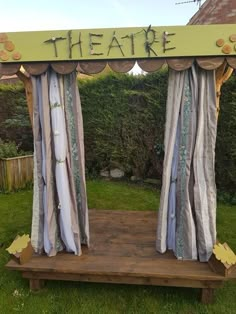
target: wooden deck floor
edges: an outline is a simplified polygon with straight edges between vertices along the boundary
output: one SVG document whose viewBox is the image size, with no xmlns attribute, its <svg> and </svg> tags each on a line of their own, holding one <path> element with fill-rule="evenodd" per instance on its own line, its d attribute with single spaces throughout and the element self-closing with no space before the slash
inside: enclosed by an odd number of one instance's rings
<svg viewBox="0 0 236 314">
<path fill-rule="evenodd" d="M 62 280 L 135 284 L 140 284 L 202 288 L 203 293 L 202 295 L 203 301 L 208 302 L 209 296 L 211 296 L 212 289 L 219 287 L 227 278 L 217 274 L 212 271 L 207 263 L 203 263 L 191 261 L 180 261 L 175 258 L 171 251 L 164 254 L 157 253 L 155 249 L 156 225 L 156 212 L 128 211 L 90 210 L 91 245 L 89 249 L 83 247 L 83 255 L 79 257 L 68 253 L 61 253 L 54 257 L 40 256 L 33 257 L 30 261 L 23 265 L 18 264 L 11 259 L 6 266 L 8 269 L 21 271 L 23 277 L 30 279 L 31 289 L 38 289 L 44 279 L 53 280 Z M 235 272 L 232 277 L 236 278 Z"/>
</svg>

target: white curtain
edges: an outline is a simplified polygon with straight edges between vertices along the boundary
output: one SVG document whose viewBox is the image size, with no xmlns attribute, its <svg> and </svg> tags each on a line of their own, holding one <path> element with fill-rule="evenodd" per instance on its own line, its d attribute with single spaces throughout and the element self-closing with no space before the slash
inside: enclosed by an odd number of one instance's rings
<svg viewBox="0 0 236 314">
<path fill-rule="evenodd" d="M 89 245 L 88 211 L 85 182 L 85 169 L 84 162 L 82 113 L 77 84 L 76 72 L 63 76 L 57 74 L 52 70 L 39 76 L 32 77 L 34 106 L 34 139 L 35 153 L 34 192 L 32 226 L 31 238 L 34 249 L 39 253 L 45 251 L 50 257 L 64 249 L 77 255 L 81 255 L 81 243 Z M 75 124 L 79 121 L 81 125 L 79 127 Z"/>
<path fill-rule="evenodd" d="M 80 251 L 80 247 L 77 248 L 74 240 L 72 228 L 71 215 L 71 202 L 72 204 L 70 193 L 69 182 L 66 164 L 66 160 L 68 153 L 67 136 L 66 131 L 64 110 L 60 96 L 59 84 L 56 73 L 52 72 L 50 76 L 49 97 L 51 109 L 51 122 L 53 137 L 53 143 L 56 162 L 55 173 L 57 193 L 58 195 L 59 204 L 58 206 L 60 211 L 59 220 L 61 236 L 62 240 L 65 245 L 67 251 L 75 252 L 76 255 Z M 79 229 L 75 232 L 79 233 Z"/>
<path fill-rule="evenodd" d="M 216 192 L 214 166 L 215 160 L 215 148 L 217 120 L 216 115 L 216 102 L 215 75 L 214 71 L 201 70 L 197 65 L 193 65 L 189 70 L 177 72 L 173 70 L 169 70 L 169 80 L 166 119 L 165 144 L 165 152 L 161 198 L 158 216 L 157 239 L 156 246 L 158 251 L 163 253 L 168 249 L 172 249 L 178 258 L 194 260 L 198 258 L 202 261 L 207 261 L 211 256 L 213 246 L 216 240 Z"/>
</svg>

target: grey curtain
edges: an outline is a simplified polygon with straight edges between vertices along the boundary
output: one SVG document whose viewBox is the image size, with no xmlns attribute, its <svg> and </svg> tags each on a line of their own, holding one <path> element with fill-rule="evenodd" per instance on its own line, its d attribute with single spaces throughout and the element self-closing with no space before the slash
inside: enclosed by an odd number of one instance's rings
<svg viewBox="0 0 236 314">
<path fill-rule="evenodd" d="M 194 260 L 198 258 L 202 261 L 207 261 L 211 255 L 213 246 L 216 240 L 216 192 L 214 167 L 215 161 L 215 146 L 217 126 L 216 106 L 215 71 L 206 71 L 194 64 L 190 69 L 180 72 L 169 70 L 169 79 L 166 118 L 165 143 L 165 153 L 160 208 L 158 214 L 157 236 L 156 247 L 158 251 L 162 253 L 169 249 L 173 250 L 177 258 Z"/>
<path fill-rule="evenodd" d="M 89 232 L 88 213 L 85 178 L 84 148 L 82 112 L 75 71 L 67 75 L 58 75 L 52 69 L 47 72 L 39 76 L 32 76 L 34 109 L 34 146 L 35 150 L 34 159 L 34 190 L 32 224 L 31 239 L 33 247 L 38 254 L 44 251 L 51 256 L 64 249 L 79 255 L 81 254 L 81 244 L 89 245 Z"/>
</svg>

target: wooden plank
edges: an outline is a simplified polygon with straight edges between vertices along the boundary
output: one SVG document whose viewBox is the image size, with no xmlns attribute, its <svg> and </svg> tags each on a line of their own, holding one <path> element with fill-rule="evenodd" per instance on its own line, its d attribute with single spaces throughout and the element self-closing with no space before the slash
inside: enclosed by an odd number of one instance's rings
<svg viewBox="0 0 236 314">
<path fill-rule="evenodd" d="M 111 69 L 116 72 L 120 73 L 124 73 L 128 72 L 133 68 L 135 64 L 135 60 L 123 60 L 125 61 L 119 60 L 121 61 L 109 61 L 108 64 Z"/>
<path fill-rule="evenodd" d="M 228 66 L 227 65 L 226 60 L 216 71 L 216 111 L 217 119 L 220 111 L 220 104 L 221 88 L 223 84 L 224 83 L 229 79 L 233 72 L 233 68 Z"/>
<path fill-rule="evenodd" d="M 100 275 L 106 274 L 120 276 L 124 275 L 133 277 L 138 276 L 142 277 L 151 276 L 157 278 L 185 278 L 189 279 L 221 281 L 225 280 L 225 277 L 218 275 L 211 271 L 207 263 L 192 262 L 186 261 L 185 262 L 174 259 L 143 258 L 137 257 L 120 257 L 116 259 L 112 256 L 97 256 L 83 255 L 80 257 L 65 253 L 63 254 L 59 254 L 55 257 L 49 258 L 45 256 L 35 257 L 27 263 L 23 265 L 13 264 L 14 263 L 8 264 L 8 268 L 16 269 L 24 271 L 28 271 L 30 270 L 40 272 L 49 271 L 59 273 L 61 272 L 66 273 L 72 273 Z"/>
<path fill-rule="evenodd" d="M 212 304 L 214 299 L 214 289 L 210 288 L 205 288 L 201 289 L 201 302 L 204 304 Z"/>
<path fill-rule="evenodd" d="M 30 78 L 27 73 L 23 73 L 24 72 L 20 71 L 21 70 L 17 71 L 17 75 L 19 78 L 24 84 L 26 97 L 28 109 L 30 119 L 32 128 L 33 128 L 33 91 L 32 82 Z"/>
<path fill-rule="evenodd" d="M 151 219 L 147 222 L 154 221 L 152 222 L 156 223 L 157 216 L 157 212 L 148 210 L 148 209 L 144 211 L 131 210 L 127 211 L 121 210 L 113 210 L 105 209 L 107 210 L 101 209 L 89 209 L 89 212 L 93 214 L 90 218 L 92 221 L 92 219 L 96 220 L 99 219 L 104 220 L 105 218 L 106 222 L 110 217 L 115 218 L 120 217 L 124 222 L 132 220 L 133 225 L 135 225 L 137 221 L 139 221 L 145 219 Z M 147 230 L 149 229 L 149 226 L 146 226 Z"/>
<path fill-rule="evenodd" d="M 106 61 L 80 61 L 79 63 L 79 67 L 82 69 L 83 73 L 88 74 L 95 74 L 100 72 L 104 70 L 107 63 Z"/>
<path fill-rule="evenodd" d="M 19 71 L 21 64 L 17 63 L 11 64 L 4 64 L 0 63 L 0 76 L 3 75 L 8 75 L 10 76 L 17 73 Z"/>
<path fill-rule="evenodd" d="M 141 60 L 137 60 L 137 62 L 141 69 L 146 72 L 153 72 L 159 70 L 166 62 L 167 61 L 163 58 L 164 59 L 150 59 L 152 60 L 145 59 Z"/>
<path fill-rule="evenodd" d="M 203 56 L 235 56 L 234 43 L 228 43 L 222 48 L 217 45 L 218 40 L 222 38 L 226 39 L 230 36 L 235 33 L 235 24 L 230 25 L 198 25 L 176 26 L 149 26 L 130 28 L 86 29 L 63 30 L 28 32 L 20 32 L 0 33 L 1 41 L 5 42 L 9 40 L 14 43 L 14 53 L 4 53 L 5 57 L 0 56 L 0 61 L 4 63 L 23 62 L 74 61 L 85 60 L 106 60 L 154 58 L 171 58 Z M 228 45 L 229 50 L 225 49 Z"/>
<path fill-rule="evenodd" d="M 167 62 L 168 66 L 174 70 L 178 71 L 182 71 L 187 69 L 191 67 L 193 63 L 194 59 L 195 58 L 170 58 L 172 59 L 167 59 Z"/>
<path fill-rule="evenodd" d="M 30 278 L 29 282 L 30 286 L 30 290 L 32 291 L 36 291 L 41 290 L 44 286 L 44 280 L 40 279 L 36 279 Z"/>
<path fill-rule="evenodd" d="M 234 57 L 227 57 L 226 59 L 229 66 L 233 68 L 234 69 L 236 69 L 236 58 Z"/>
<path fill-rule="evenodd" d="M 49 64 L 48 63 L 44 63 L 40 62 L 41 63 L 30 63 L 24 64 L 24 69 L 31 75 L 40 75 L 46 72 L 49 66 Z"/>
<path fill-rule="evenodd" d="M 88 248 L 83 246 L 82 250 L 83 252 L 82 256 L 77 256 L 67 253 L 60 253 L 56 256 L 50 258 L 45 255 L 39 256 L 35 256 L 25 264 L 21 265 L 12 260 L 5 266 L 9 269 L 21 271 L 23 276 L 31 280 L 69 280 L 74 281 L 97 282 L 132 284 L 159 285 L 164 286 L 177 286 L 210 289 L 216 288 L 222 285 L 228 278 L 213 272 L 207 263 L 201 263 L 197 261 L 185 261 L 177 260 L 170 251 L 163 254 L 157 253 L 155 249 L 156 227 L 156 212 L 150 211 L 145 212 L 139 211 L 123 211 L 95 210 L 89 210 L 91 233 L 91 246 Z M 206 298 L 208 290 L 204 290 L 202 299 Z"/>
<path fill-rule="evenodd" d="M 73 281 L 90 282 L 105 283 L 128 284 L 143 285 L 166 286 L 181 287 L 204 288 L 218 288 L 222 286 L 222 281 L 204 281 L 181 279 L 169 279 L 146 277 L 137 277 L 117 276 L 103 275 L 105 276 L 91 275 L 81 274 L 59 273 L 56 274 L 52 272 L 23 272 L 22 274 L 23 278 L 26 278 L 32 280 L 58 280 Z"/>
<path fill-rule="evenodd" d="M 209 70 L 213 70 L 218 68 L 224 63 L 225 59 L 224 57 L 197 57 L 196 60 L 199 66 L 204 69 Z"/>
<path fill-rule="evenodd" d="M 68 74 L 73 72 L 76 68 L 78 63 L 76 62 L 53 62 L 52 64 L 51 62 L 51 67 L 52 67 L 54 71 L 60 74 Z"/>
<path fill-rule="evenodd" d="M 27 184 L 32 182 L 33 178 L 33 157 L 34 156 L 30 155 L 29 156 L 25 156 L 10 158 L 1 159 L 0 162 L 0 189 L 4 190 L 5 191 L 9 191 L 16 190 L 20 188 L 24 188 Z"/>
<path fill-rule="evenodd" d="M 88 253 L 86 248 L 83 248 L 83 254 L 91 254 L 95 256 L 107 256 L 107 252 L 109 252 L 109 255 L 115 257 L 113 258 L 118 258 L 122 256 L 130 257 L 134 257 L 149 258 L 155 257 L 159 259 L 171 259 L 173 258 L 173 254 L 170 250 L 164 255 L 157 252 L 156 253 L 155 247 L 155 243 L 152 245 L 147 246 L 149 247 L 137 246 L 134 244 L 127 243 L 123 244 L 124 243 L 112 244 L 105 244 L 101 242 L 100 243 L 96 245 L 92 244 L 89 249 L 89 253 Z M 91 241 L 93 240 L 91 237 Z"/>
<path fill-rule="evenodd" d="M 91 248 L 82 250 L 84 254 L 80 257 L 63 253 L 51 258 L 44 256 L 35 257 L 29 263 L 24 265 L 24 270 L 46 271 L 52 268 L 56 272 L 61 272 L 83 273 L 83 272 L 94 273 L 108 272 L 111 274 L 119 274 L 126 273 L 132 276 L 139 275 L 143 276 L 153 274 L 159 276 L 171 276 L 173 277 L 186 275 L 191 278 L 201 275 L 204 280 L 209 276 L 215 280 L 222 279 L 222 278 L 214 274 L 206 263 L 191 262 L 187 261 L 185 262 L 176 260 L 171 252 L 162 255 L 156 252 L 155 247 L 155 240 L 156 212 L 147 212 L 101 211 L 90 210 L 89 212 L 92 232 L 91 237 Z M 9 264 L 9 267 L 14 267 L 19 270 L 19 265 Z"/>
<path fill-rule="evenodd" d="M 6 162 L 2 159 L 0 159 L 0 190 L 6 191 Z"/>
<path fill-rule="evenodd" d="M 13 178 L 11 172 L 11 165 L 10 160 L 6 160 L 6 175 L 7 181 L 6 188 L 7 186 L 7 191 L 11 191 L 12 189 L 12 180 Z"/>
</svg>

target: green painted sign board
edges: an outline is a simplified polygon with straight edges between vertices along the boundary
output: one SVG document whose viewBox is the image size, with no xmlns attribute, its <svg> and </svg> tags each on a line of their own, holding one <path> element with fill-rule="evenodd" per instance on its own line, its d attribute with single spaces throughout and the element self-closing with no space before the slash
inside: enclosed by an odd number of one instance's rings
<svg viewBox="0 0 236 314">
<path fill-rule="evenodd" d="M 130 28 L 92 29 L 68 30 L 4 33 L 0 33 L 0 62 L 4 63 L 15 62 L 54 61 L 93 60 L 130 59 L 183 57 L 204 56 L 232 56 L 236 55 L 236 24 L 229 25 L 212 25 L 168 26 L 158 27 L 154 26 Z"/>
</svg>

